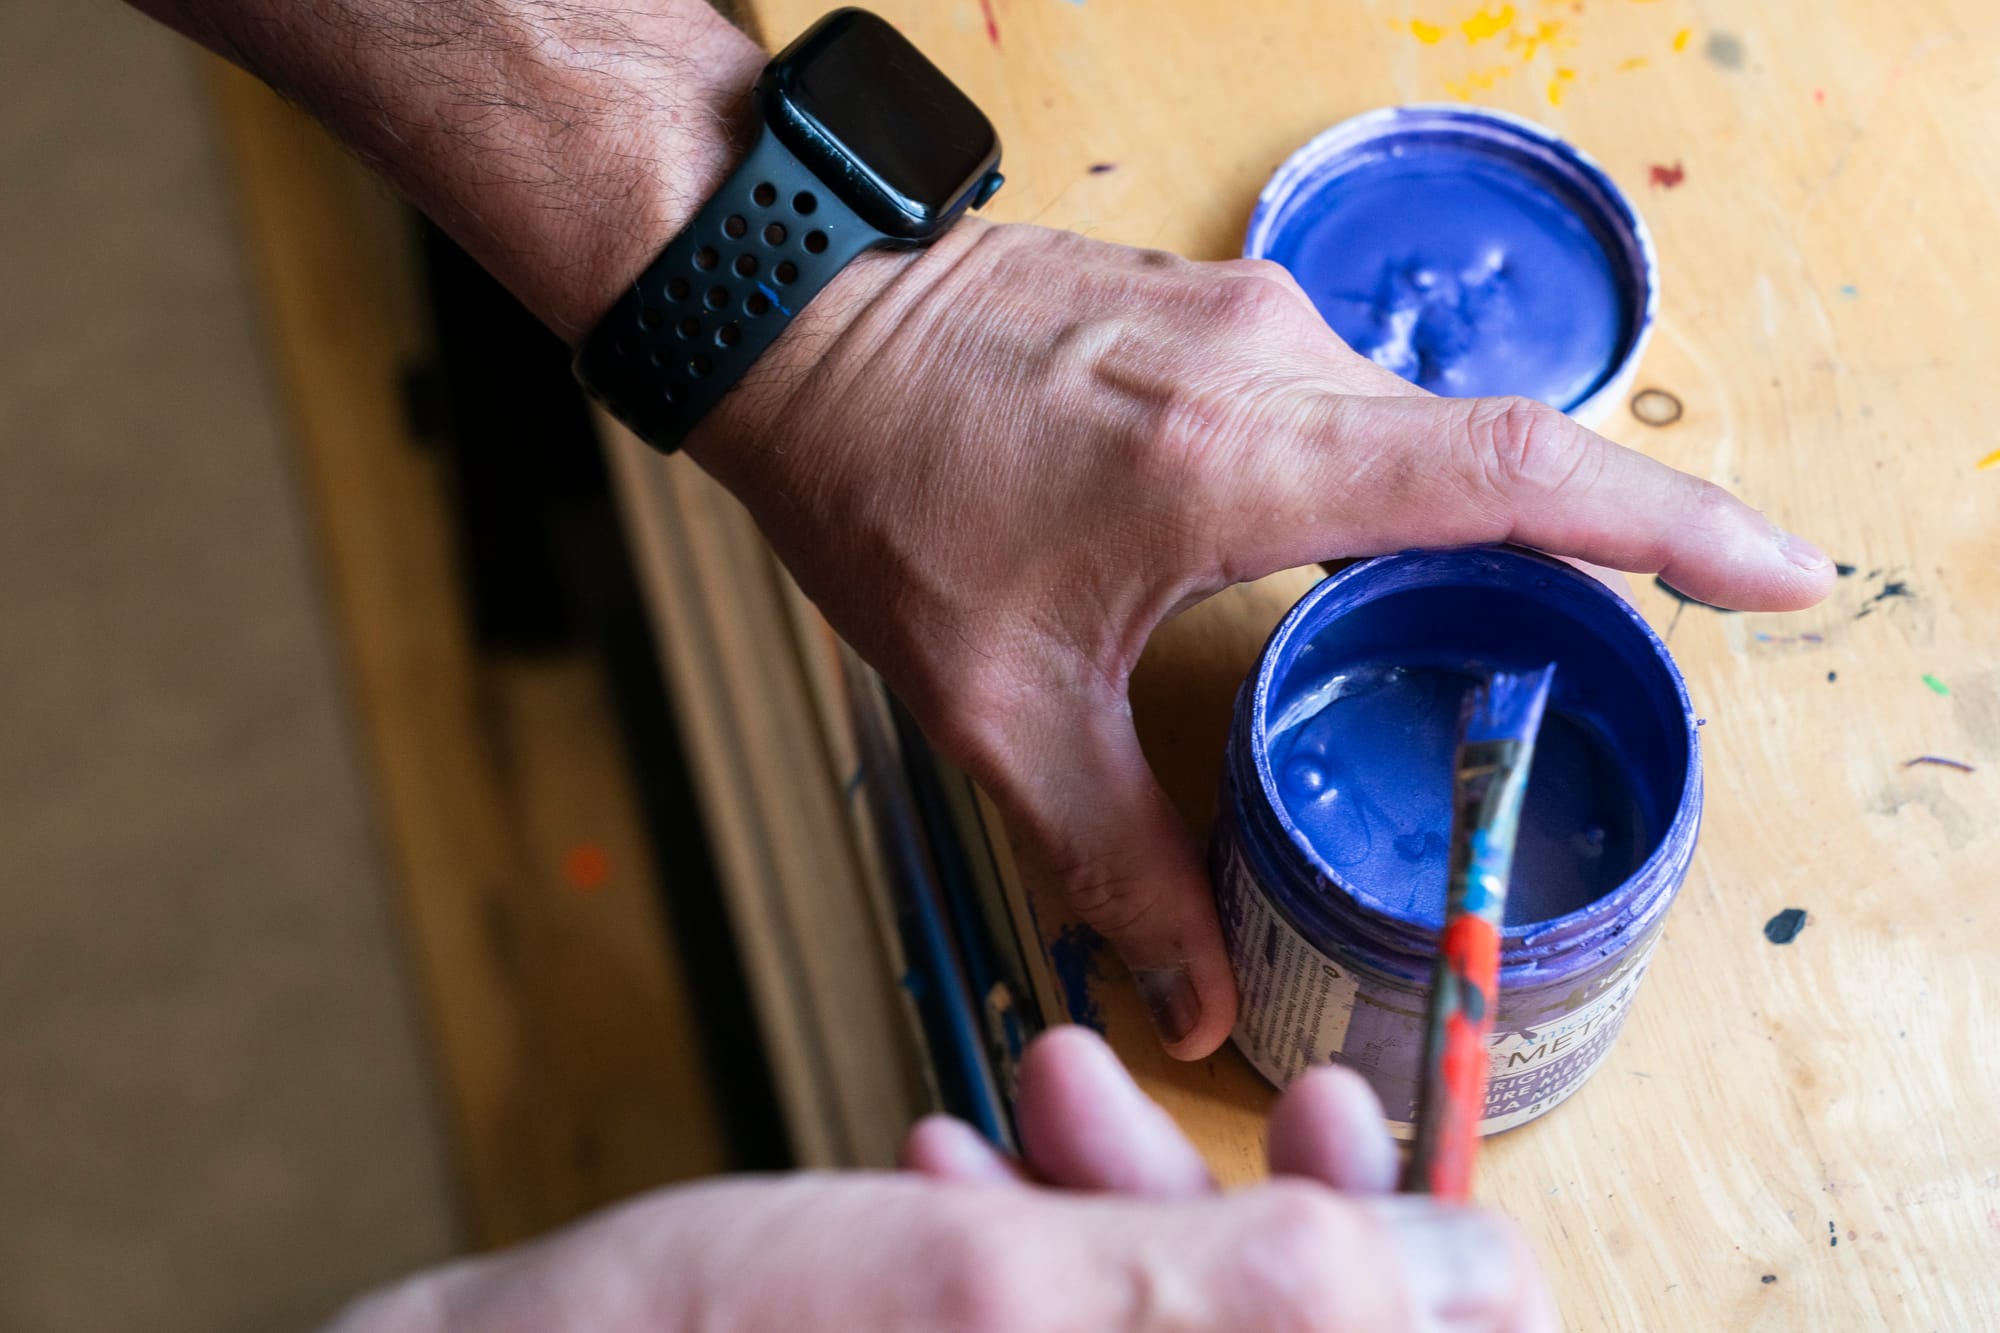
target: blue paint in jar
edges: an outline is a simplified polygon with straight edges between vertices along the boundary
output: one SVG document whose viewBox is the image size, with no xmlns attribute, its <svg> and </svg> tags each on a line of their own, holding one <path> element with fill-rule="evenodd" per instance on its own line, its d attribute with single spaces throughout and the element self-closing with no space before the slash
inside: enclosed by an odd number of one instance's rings
<svg viewBox="0 0 2000 1333">
<path fill-rule="evenodd" d="M 1600 584 L 1559 561 L 1510 548 L 1406 553 L 1358 563 L 1322 582 L 1279 625 L 1238 699 L 1228 750 L 1213 858 L 1219 904 L 1244 1000 L 1235 1040 L 1261 1072 L 1281 1085 L 1315 1061 L 1345 1062 L 1371 1079 L 1398 1131 L 1414 1114 L 1431 961 L 1443 915 L 1450 822 L 1451 760 L 1459 700 L 1481 675 L 1557 663 L 1556 684 L 1530 776 L 1505 929 L 1486 1133 L 1525 1123 L 1577 1090 L 1610 1049 L 1692 855 L 1699 822 L 1701 783 L 1696 725 L 1684 685 L 1665 647 L 1634 609 Z"/>
<path fill-rule="evenodd" d="M 1370 112 L 1328 129 L 1282 165 L 1261 194 L 1245 243 L 1245 255 L 1272 259 L 1290 270 L 1337 334 L 1357 351 L 1434 393 L 1457 397 L 1522 394 L 1596 421 L 1628 390 L 1652 328 L 1658 268 L 1648 232 L 1629 201 L 1591 159 L 1539 125 L 1501 112 L 1467 107 L 1417 105 Z"/>
</svg>

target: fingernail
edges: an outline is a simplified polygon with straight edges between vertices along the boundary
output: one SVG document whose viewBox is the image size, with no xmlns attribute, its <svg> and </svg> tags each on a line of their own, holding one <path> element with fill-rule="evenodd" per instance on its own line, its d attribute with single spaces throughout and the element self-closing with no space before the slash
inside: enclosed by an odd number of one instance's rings
<svg viewBox="0 0 2000 1333">
<path fill-rule="evenodd" d="M 1190 976 L 1183 967 L 1135 968 L 1133 978 L 1138 991 L 1163 1042 L 1170 1046 L 1181 1042 L 1192 1033 L 1200 1020 L 1201 1005 Z"/>
<path fill-rule="evenodd" d="M 1802 538 L 1774 526 L 1773 530 L 1778 542 L 1779 550 L 1789 562 L 1804 570 L 1816 572 L 1829 564 L 1829 557 L 1814 544 Z"/>
<path fill-rule="evenodd" d="M 1369 1202 L 1390 1224 L 1390 1232 L 1404 1265 L 1414 1306 L 1429 1316 L 1420 1326 L 1458 1327 L 1460 1323 L 1504 1314 L 1513 1306 L 1523 1275 L 1514 1271 L 1514 1247 L 1504 1226 L 1492 1215 L 1475 1208 L 1416 1197 L 1393 1197 Z"/>
</svg>

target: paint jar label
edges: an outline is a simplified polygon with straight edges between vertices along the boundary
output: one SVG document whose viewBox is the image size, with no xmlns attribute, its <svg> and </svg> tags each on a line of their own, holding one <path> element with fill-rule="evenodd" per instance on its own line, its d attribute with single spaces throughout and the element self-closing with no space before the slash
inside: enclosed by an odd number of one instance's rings
<svg viewBox="0 0 2000 1333">
<path fill-rule="evenodd" d="M 1531 1121 L 1579 1088 L 1608 1055 L 1657 942 L 1657 936 L 1609 978 L 1603 990 L 1564 1017 L 1536 1028 L 1494 1034 L 1489 1046 L 1490 1071 L 1482 1133 L 1496 1133 Z"/>
<path fill-rule="evenodd" d="M 1412 1133 L 1424 1031 L 1424 997 L 1415 987 L 1362 974 L 1311 945 L 1272 904 L 1231 836 L 1225 868 L 1217 881 L 1218 905 L 1242 997 L 1233 1041 L 1259 1072 L 1281 1088 L 1315 1062 L 1336 1062 L 1363 1072 L 1381 1097 L 1392 1134 L 1405 1139 Z M 1489 1039 L 1490 1080 L 1480 1134 L 1498 1133 L 1538 1117 L 1581 1087 L 1610 1052 L 1658 939 L 1657 933 L 1634 949 L 1610 972 L 1562 995 L 1523 1005 L 1501 994 L 1500 1022 Z"/>
<path fill-rule="evenodd" d="M 1233 1038 L 1259 1072 L 1281 1088 L 1312 1064 L 1327 1060 L 1343 1048 L 1354 1009 L 1358 983 L 1352 973 L 1316 949 L 1275 909 L 1253 880 L 1239 850 L 1233 846 L 1229 869 L 1223 877 L 1218 904 L 1230 944 L 1240 992 L 1239 1018 Z"/>
</svg>

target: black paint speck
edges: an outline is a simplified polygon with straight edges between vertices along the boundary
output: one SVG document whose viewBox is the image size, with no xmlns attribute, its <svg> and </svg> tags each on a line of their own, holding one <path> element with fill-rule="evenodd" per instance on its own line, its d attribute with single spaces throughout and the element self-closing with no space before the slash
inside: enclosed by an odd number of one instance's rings
<svg viewBox="0 0 2000 1333">
<path fill-rule="evenodd" d="M 1778 1279 L 1775 1274 L 1765 1274 L 1760 1278 L 1761 1283 L 1767 1285 L 1776 1283 Z"/>
<path fill-rule="evenodd" d="M 1894 598 L 1914 598 L 1915 594 L 1910 590 L 1906 582 L 1898 580 L 1885 583 L 1882 589 L 1872 600 L 1878 602 Z"/>
<path fill-rule="evenodd" d="M 1682 605 L 1692 605 L 1727 614 L 1734 614 L 1734 609 L 1712 605 L 1692 597 L 1676 589 L 1657 574 L 1653 580 L 1657 588 L 1664 592 Z"/>
<path fill-rule="evenodd" d="M 1837 1247 L 1838 1241 L 1837 1229 L 1835 1223 L 1829 1220 L 1829 1243 L 1830 1247 Z"/>
<path fill-rule="evenodd" d="M 1117 164 L 1110 162 L 1100 162 L 1090 165 L 1089 170 L 1090 174 L 1097 175 L 1107 174 L 1117 170 Z"/>
<path fill-rule="evenodd" d="M 1827 671 L 1826 680 L 1830 683 L 1837 681 L 1837 671 Z"/>
<path fill-rule="evenodd" d="M 1807 913 L 1804 909 L 1786 908 L 1768 920 L 1763 927 L 1763 932 L 1768 941 L 1775 945 L 1786 945 L 1794 940 L 1807 922 Z"/>
<path fill-rule="evenodd" d="M 1836 572 L 1838 577 L 1844 578 L 1853 576 L 1857 571 L 1857 566 L 1850 564 L 1840 563 L 1836 563 Z"/>
</svg>

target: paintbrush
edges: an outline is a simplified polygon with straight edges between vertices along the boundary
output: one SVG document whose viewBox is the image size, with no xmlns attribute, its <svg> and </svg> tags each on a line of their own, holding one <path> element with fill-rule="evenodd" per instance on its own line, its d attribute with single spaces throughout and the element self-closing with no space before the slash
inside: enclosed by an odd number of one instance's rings
<svg viewBox="0 0 2000 1333">
<path fill-rule="evenodd" d="M 1449 853 L 1447 906 L 1434 969 L 1413 1146 L 1402 1181 L 1403 1191 L 1459 1199 L 1469 1198 L 1472 1161 L 1484 1108 L 1488 1068 L 1487 1043 L 1497 1003 L 1500 937 L 1523 798 L 1555 668 L 1553 664 L 1531 673 L 1497 673 L 1473 688 L 1462 707 L 1454 770 L 1453 831 Z"/>
</svg>

